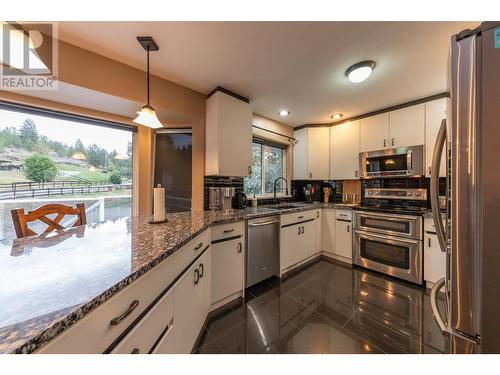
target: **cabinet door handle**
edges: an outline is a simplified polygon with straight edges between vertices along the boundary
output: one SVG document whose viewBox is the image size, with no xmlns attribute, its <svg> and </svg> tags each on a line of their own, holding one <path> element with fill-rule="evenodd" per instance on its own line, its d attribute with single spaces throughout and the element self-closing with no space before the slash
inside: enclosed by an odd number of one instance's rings
<svg viewBox="0 0 500 375">
<path fill-rule="evenodd" d="M 388 147 L 386 145 L 387 141 L 385 138 L 383 142 L 383 147 Z"/>
<path fill-rule="evenodd" d="M 319 212 L 320 211 L 316 212 L 316 218 L 319 218 Z"/>
<path fill-rule="evenodd" d="M 391 145 L 394 146 L 395 144 L 395 138 L 391 138 Z"/>
<path fill-rule="evenodd" d="M 299 225 L 298 230 L 298 235 L 302 234 L 301 233 L 301 228 Z"/>
<path fill-rule="evenodd" d="M 204 271 L 204 266 L 202 262 L 199 266 L 200 274 L 199 273 L 201 279 L 202 277 L 203 279 Z"/>
<path fill-rule="evenodd" d="M 355 170 L 355 177 L 358 177 L 358 170 Z"/>
<path fill-rule="evenodd" d="M 304 234 L 304 226 L 302 226 L 302 234 Z"/>
<path fill-rule="evenodd" d="M 194 249 L 195 250 L 199 250 L 203 245 L 203 243 L 199 243 Z"/>
<path fill-rule="evenodd" d="M 131 352 L 131 354 L 139 354 L 140 353 L 139 348 L 134 348 Z"/>
<path fill-rule="evenodd" d="M 241 253 L 242 251 L 242 244 L 240 241 L 238 244 L 238 253 Z"/>
<path fill-rule="evenodd" d="M 432 238 L 428 237 L 428 247 L 431 247 L 431 239 Z"/>
<path fill-rule="evenodd" d="M 312 178 L 312 172 L 309 173 L 309 178 Z"/>
<path fill-rule="evenodd" d="M 248 166 L 248 174 L 251 175 L 252 173 L 252 167 L 250 166 Z"/>
<path fill-rule="evenodd" d="M 134 300 L 132 302 L 124 313 L 118 317 L 113 318 L 110 322 L 111 325 L 117 325 L 124 320 L 127 316 L 131 314 L 134 309 L 139 305 L 139 300 Z"/>
<path fill-rule="evenodd" d="M 347 225 L 346 229 L 349 234 L 350 231 L 350 225 Z"/>
<path fill-rule="evenodd" d="M 429 166 L 428 169 L 428 174 L 431 175 L 431 166 Z"/>
<path fill-rule="evenodd" d="M 230 233 L 234 231 L 234 229 L 226 229 L 228 230 L 224 230 L 223 233 L 226 234 Z"/>
<path fill-rule="evenodd" d="M 297 219 L 301 219 L 305 216 L 302 215 L 297 217 L 299 218 Z"/>
<path fill-rule="evenodd" d="M 199 277 L 199 272 L 198 268 L 194 270 L 194 285 L 196 285 L 199 283 L 200 275 Z"/>
</svg>

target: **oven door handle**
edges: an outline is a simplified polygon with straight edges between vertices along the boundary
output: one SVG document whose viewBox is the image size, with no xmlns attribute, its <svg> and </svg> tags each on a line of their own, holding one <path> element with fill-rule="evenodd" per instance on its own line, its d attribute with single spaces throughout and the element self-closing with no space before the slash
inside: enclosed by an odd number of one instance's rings
<svg viewBox="0 0 500 375">
<path fill-rule="evenodd" d="M 363 211 L 359 211 L 355 213 L 355 216 L 359 217 L 379 219 L 381 218 L 387 221 L 402 222 L 400 221 L 406 220 L 414 222 L 418 222 L 418 217 L 398 214 L 397 218 L 392 217 L 389 215 L 385 214 L 375 213 Z"/>
<path fill-rule="evenodd" d="M 403 243 L 414 244 L 418 245 L 420 241 L 421 240 L 414 239 L 416 240 L 404 238 L 397 237 L 399 238 L 395 239 L 391 236 L 375 234 L 375 233 L 364 231 L 359 230 L 355 230 L 355 233 L 358 234 L 364 238 L 368 239 L 371 238 L 381 239 L 385 241 L 385 242 L 394 243 Z"/>
</svg>

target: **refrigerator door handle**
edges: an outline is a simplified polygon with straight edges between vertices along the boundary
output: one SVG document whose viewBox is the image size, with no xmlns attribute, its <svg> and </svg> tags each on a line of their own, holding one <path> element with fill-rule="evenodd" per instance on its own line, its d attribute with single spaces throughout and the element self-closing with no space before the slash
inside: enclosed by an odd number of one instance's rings
<svg viewBox="0 0 500 375">
<path fill-rule="evenodd" d="M 437 300 L 439 292 L 445 285 L 445 278 L 442 278 L 436 282 L 433 286 L 430 297 L 431 309 L 434 317 L 438 325 L 442 332 L 449 332 L 447 325 L 438 308 Z"/>
<path fill-rule="evenodd" d="M 446 120 L 443 119 L 438 133 L 434 149 L 431 170 L 432 171 L 430 184 L 431 196 L 431 204 L 433 221 L 436 229 L 437 238 L 442 252 L 447 252 L 444 226 L 442 220 L 439 205 L 439 173 L 442 153 L 446 140 Z"/>
</svg>

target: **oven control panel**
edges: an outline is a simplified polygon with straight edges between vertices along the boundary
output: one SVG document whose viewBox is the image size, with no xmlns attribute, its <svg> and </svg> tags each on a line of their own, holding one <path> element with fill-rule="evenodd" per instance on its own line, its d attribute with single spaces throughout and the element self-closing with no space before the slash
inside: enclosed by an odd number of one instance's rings
<svg viewBox="0 0 500 375">
<path fill-rule="evenodd" d="M 380 188 L 366 188 L 364 194 L 364 198 L 387 199 L 393 199 L 416 200 L 423 201 L 427 200 L 427 189 L 408 189 L 386 188 L 388 189 Z"/>
</svg>

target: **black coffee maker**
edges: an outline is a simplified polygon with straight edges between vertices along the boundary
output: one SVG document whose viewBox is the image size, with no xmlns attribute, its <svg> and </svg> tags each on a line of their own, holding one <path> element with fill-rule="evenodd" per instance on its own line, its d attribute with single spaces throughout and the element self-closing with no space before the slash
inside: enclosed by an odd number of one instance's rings
<svg viewBox="0 0 500 375">
<path fill-rule="evenodd" d="M 245 194 L 242 192 L 237 192 L 236 195 L 236 208 L 239 209 L 243 209 L 247 207 L 247 202 L 248 202 L 246 194 Z"/>
</svg>

